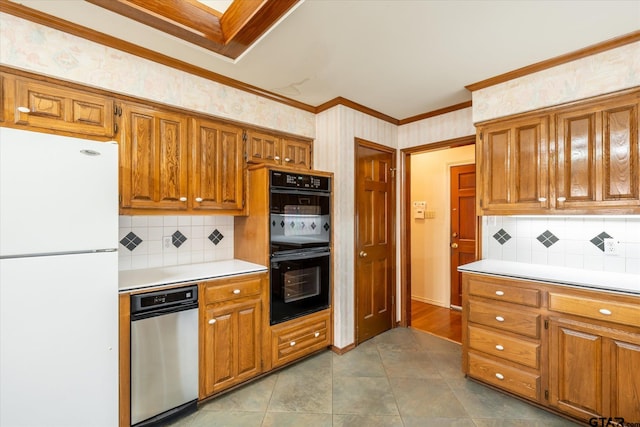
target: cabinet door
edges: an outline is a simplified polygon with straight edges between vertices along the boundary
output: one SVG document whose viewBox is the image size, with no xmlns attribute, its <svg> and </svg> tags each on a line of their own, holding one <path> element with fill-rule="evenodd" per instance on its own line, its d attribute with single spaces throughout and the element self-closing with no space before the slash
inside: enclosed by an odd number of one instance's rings
<svg viewBox="0 0 640 427">
<path fill-rule="evenodd" d="M 550 388 L 549 401 L 551 405 L 568 414 L 587 421 L 590 417 L 609 416 L 603 405 L 603 396 L 604 390 L 602 369 L 603 365 L 603 338 L 598 330 L 580 324 L 550 319 L 550 341 L 549 384 Z"/>
<path fill-rule="evenodd" d="M 604 396 L 610 396 L 610 408 L 608 416 L 615 417 L 622 417 L 628 422 L 636 422 L 640 420 L 640 368 L 640 334 L 627 337 L 620 337 L 620 339 L 612 339 L 608 340 L 609 350 L 608 354 L 610 358 L 609 364 L 610 368 L 610 372 L 608 376 L 610 380 L 610 392 Z"/>
<path fill-rule="evenodd" d="M 282 139 L 283 165 L 285 165 L 301 169 L 312 169 L 312 144 L 310 141 L 306 141 L 287 139 Z"/>
<path fill-rule="evenodd" d="M 247 162 L 260 163 L 275 165 L 279 165 L 282 163 L 280 149 L 281 143 L 280 138 L 275 136 L 256 132 L 249 132 L 247 144 Z"/>
<path fill-rule="evenodd" d="M 549 207 L 548 194 L 549 181 L 548 172 L 548 117 L 542 117 L 490 125 L 480 129 L 480 162 L 482 195 L 480 199 L 480 209 L 487 212 L 496 211 L 510 212 L 527 211 L 543 211 Z"/>
<path fill-rule="evenodd" d="M 14 121 L 16 125 L 64 131 L 81 135 L 89 135 L 111 137 L 115 134 L 114 119 L 114 103 L 111 99 L 71 89 L 21 78 L 16 78 L 15 114 Z"/>
<path fill-rule="evenodd" d="M 220 304 L 207 306 L 203 326 L 204 332 L 203 347 L 203 360 L 204 392 L 207 396 L 253 377 L 261 372 L 261 344 L 260 339 L 261 299 L 249 299 Z"/>
<path fill-rule="evenodd" d="M 630 99 L 597 104 L 557 115 L 557 122 L 556 207 L 560 209 L 598 209 L 611 207 L 640 206 L 640 183 L 638 159 L 639 153 L 638 130 L 638 101 Z"/>
<path fill-rule="evenodd" d="M 187 151 L 187 122 L 185 117 L 179 114 L 161 111 L 133 105 L 123 105 L 123 134 L 120 153 L 121 207 L 125 208 L 158 209 L 187 209 L 187 166 L 188 162 Z"/>
<path fill-rule="evenodd" d="M 191 146 L 191 206 L 195 209 L 228 210 L 241 211 L 243 207 L 243 190 L 244 186 L 243 171 L 242 129 L 211 121 L 192 119 Z"/>
</svg>

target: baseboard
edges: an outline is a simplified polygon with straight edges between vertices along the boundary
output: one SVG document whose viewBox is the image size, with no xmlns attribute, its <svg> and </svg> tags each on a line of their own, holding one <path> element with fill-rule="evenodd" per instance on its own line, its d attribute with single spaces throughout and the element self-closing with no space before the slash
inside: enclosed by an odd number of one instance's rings
<svg viewBox="0 0 640 427">
<path fill-rule="evenodd" d="M 445 303 L 441 301 L 438 301 L 426 298 L 416 296 L 412 296 L 411 299 L 414 300 L 432 305 L 439 306 L 439 307 L 448 308 L 450 307 L 449 303 Z"/>
<path fill-rule="evenodd" d="M 356 344 L 354 343 L 342 348 L 337 347 L 333 345 L 330 348 L 333 352 L 339 355 L 342 355 L 352 350 L 356 347 Z"/>
</svg>

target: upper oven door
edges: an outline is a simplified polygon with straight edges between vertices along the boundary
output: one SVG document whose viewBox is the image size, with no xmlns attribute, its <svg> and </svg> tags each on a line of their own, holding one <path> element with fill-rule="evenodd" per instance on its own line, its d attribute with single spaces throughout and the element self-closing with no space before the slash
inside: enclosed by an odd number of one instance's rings
<svg viewBox="0 0 640 427">
<path fill-rule="evenodd" d="M 308 248 L 330 246 L 330 193 L 318 191 L 279 189 L 272 189 L 270 193 L 270 216 L 272 253 Z"/>
</svg>

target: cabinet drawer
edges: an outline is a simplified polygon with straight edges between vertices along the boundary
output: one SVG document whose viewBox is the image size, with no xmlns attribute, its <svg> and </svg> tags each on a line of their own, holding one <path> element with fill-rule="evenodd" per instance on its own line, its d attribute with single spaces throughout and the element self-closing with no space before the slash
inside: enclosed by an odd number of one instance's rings
<svg viewBox="0 0 640 427">
<path fill-rule="evenodd" d="M 495 386 L 522 396 L 539 401 L 540 383 L 540 375 L 530 373 L 508 366 L 502 364 L 478 355 L 469 351 L 469 375 L 473 377 Z"/>
<path fill-rule="evenodd" d="M 539 369 L 539 360 L 540 344 L 536 342 L 532 342 L 507 336 L 486 329 L 473 326 L 468 327 L 469 344 L 470 348 L 524 365 L 535 369 Z"/>
<path fill-rule="evenodd" d="M 248 279 L 234 279 L 217 282 L 210 282 L 205 284 L 205 289 L 204 294 L 205 304 L 207 304 L 260 294 L 261 290 L 261 278 L 259 277 Z"/>
<path fill-rule="evenodd" d="M 469 281 L 469 293 L 476 296 L 529 306 L 536 307 L 540 307 L 540 291 L 536 289 L 530 289 L 511 286 L 509 283 L 501 283 L 498 281 L 492 282 L 470 278 Z"/>
<path fill-rule="evenodd" d="M 582 297 L 549 292 L 549 310 L 611 322 L 633 326 L 640 326 L 640 304 L 630 304 L 621 302 L 609 301 L 603 299 Z"/>
<path fill-rule="evenodd" d="M 534 338 L 539 338 L 540 334 L 540 314 L 523 310 L 517 310 L 517 308 L 507 308 L 506 306 L 494 304 L 492 305 L 475 301 L 469 301 L 469 322 L 476 323 L 520 334 Z"/>
<path fill-rule="evenodd" d="M 302 322 L 294 320 L 292 325 L 285 323 L 284 326 L 277 326 L 272 328 L 272 347 L 273 367 L 278 366 L 292 361 L 329 345 L 331 333 L 330 318 L 328 313 L 321 316 L 315 316 Z"/>
</svg>

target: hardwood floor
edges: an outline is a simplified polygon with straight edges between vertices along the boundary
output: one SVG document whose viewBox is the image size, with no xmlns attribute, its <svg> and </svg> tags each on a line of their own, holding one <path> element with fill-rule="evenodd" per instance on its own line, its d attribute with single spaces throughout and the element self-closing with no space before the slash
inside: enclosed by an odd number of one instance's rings
<svg viewBox="0 0 640 427">
<path fill-rule="evenodd" d="M 411 327 L 461 344 L 461 334 L 462 330 L 461 321 L 461 312 L 454 310 L 429 304 L 416 300 L 412 300 L 411 305 Z"/>
</svg>

